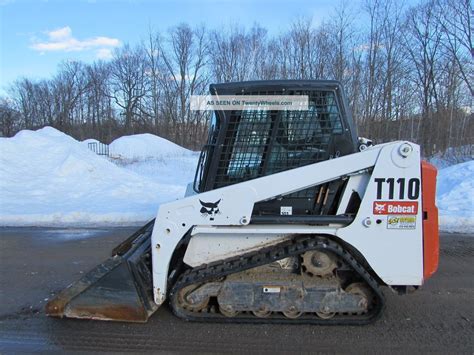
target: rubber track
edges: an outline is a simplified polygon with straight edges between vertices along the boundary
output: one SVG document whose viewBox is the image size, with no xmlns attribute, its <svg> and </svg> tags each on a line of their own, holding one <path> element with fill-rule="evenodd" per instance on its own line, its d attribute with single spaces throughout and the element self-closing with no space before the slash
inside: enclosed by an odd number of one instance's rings
<svg viewBox="0 0 474 355">
<path fill-rule="evenodd" d="M 335 242 L 325 237 L 310 236 L 308 237 L 297 237 L 274 246 L 236 257 L 190 269 L 184 272 L 178 279 L 172 288 L 169 299 L 171 307 L 175 315 L 188 321 L 213 321 L 231 323 L 275 323 L 298 324 L 343 325 L 363 325 L 371 323 L 379 318 L 385 306 L 385 299 L 377 282 L 356 260 L 352 255 Z M 234 317 L 227 317 L 217 312 L 191 312 L 180 307 L 177 298 L 179 290 L 189 285 L 200 284 L 221 278 L 233 273 L 239 272 L 263 265 L 288 257 L 295 256 L 310 250 L 324 250 L 332 252 L 339 256 L 358 273 L 361 278 L 371 287 L 374 297 L 373 306 L 369 312 L 363 315 L 339 314 L 330 319 L 322 319 L 311 313 L 307 313 L 296 319 L 289 319 L 278 313 L 274 313 L 268 318 L 259 318 L 249 312 L 241 313 Z"/>
</svg>

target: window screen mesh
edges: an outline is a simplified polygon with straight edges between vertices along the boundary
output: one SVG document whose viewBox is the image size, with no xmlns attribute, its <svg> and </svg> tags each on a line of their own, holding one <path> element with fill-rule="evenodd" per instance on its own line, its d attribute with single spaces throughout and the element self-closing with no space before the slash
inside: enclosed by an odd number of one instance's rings
<svg viewBox="0 0 474 355">
<path fill-rule="evenodd" d="M 328 159 L 332 135 L 342 133 L 342 125 L 338 107 L 334 92 L 330 91 L 289 91 L 285 92 L 250 92 L 245 94 L 254 95 L 308 95 L 309 101 L 308 111 L 266 111 L 254 110 L 232 111 L 228 112 L 229 125 L 226 134 L 218 166 L 215 184 L 216 188 L 310 164 Z"/>
</svg>

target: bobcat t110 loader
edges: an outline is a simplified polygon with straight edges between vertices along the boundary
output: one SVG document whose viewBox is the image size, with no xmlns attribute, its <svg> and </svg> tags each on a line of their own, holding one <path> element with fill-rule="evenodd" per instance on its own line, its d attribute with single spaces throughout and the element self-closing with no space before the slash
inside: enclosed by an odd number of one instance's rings
<svg viewBox="0 0 474 355">
<path fill-rule="evenodd" d="M 435 203 L 436 168 L 420 160 L 420 146 L 404 141 L 374 145 L 359 139 L 341 85 L 334 81 L 263 81 L 210 85 L 212 95 L 307 95 L 309 102 L 307 111 L 216 110 L 208 140 L 201 153 L 192 192 L 185 198 L 160 205 L 156 218 L 114 249 L 112 257 L 64 290 L 48 303 L 46 311 L 49 316 L 140 322 L 144 322 L 167 300 L 174 313 L 185 320 L 239 322 L 268 322 L 334 324 L 366 324 L 378 318 L 384 307 L 383 285 L 401 294 L 417 288 L 436 271 L 438 262 L 438 218 Z"/>
</svg>

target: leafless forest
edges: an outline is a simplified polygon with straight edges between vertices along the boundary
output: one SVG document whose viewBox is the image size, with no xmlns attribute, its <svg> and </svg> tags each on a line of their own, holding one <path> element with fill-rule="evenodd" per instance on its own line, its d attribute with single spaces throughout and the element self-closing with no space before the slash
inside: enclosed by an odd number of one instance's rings
<svg viewBox="0 0 474 355">
<path fill-rule="evenodd" d="M 286 32 L 271 36 L 266 29 L 257 25 L 247 28 L 236 25 L 215 29 L 180 24 L 163 33 L 144 28 L 144 40 L 138 45 L 123 44 L 110 61 L 97 61 L 91 64 L 73 61 L 62 62 L 53 78 L 37 81 L 21 77 L 9 87 L 7 96 L 0 98 L 0 125 L 2 136 L 11 136 L 21 129 L 35 129 L 47 125 L 55 127 L 79 139 L 96 138 L 106 143 L 121 135 L 148 132 L 162 136 L 189 148 L 197 149 L 203 144 L 206 136 L 209 113 L 189 111 L 190 95 L 207 93 L 209 83 L 266 79 L 337 79 L 343 83 L 359 128 L 359 134 L 379 142 L 405 138 L 420 143 L 426 157 L 450 148 L 467 149 L 474 143 L 473 101 L 474 87 L 473 8 L 470 0 L 448 0 L 426 1 L 415 6 L 402 8 L 397 0 L 368 0 L 362 8 L 352 9 L 349 3 L 336 6 L 333 14 L 315 28 L 310 18 L 299 18 L 288 24 Z"/>
</svg>

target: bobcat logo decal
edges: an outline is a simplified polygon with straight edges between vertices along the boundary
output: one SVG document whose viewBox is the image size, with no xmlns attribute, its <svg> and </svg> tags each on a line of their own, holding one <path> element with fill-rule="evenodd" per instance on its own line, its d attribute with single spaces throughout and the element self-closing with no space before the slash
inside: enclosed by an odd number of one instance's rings
<svg viewBox="0 0 474 355">
<path fill-rule="evenodd" d="M 386 205 L 384 204 L 380 204 L 376 202 L 375 201 L 374 211 L 377 213 L 381 213 L 385 212 L 385 209 Z"/>
<path fill-rule="evenodd" d="M 218 206 L 221 201 L 221 199 L 216 202 L 204 202 L 200 200 L 199 200 L 202 207 L 201 207 L 200 211 L 202 216 L 205 217 L 209 216 L 211 221 L 213 221 L 216 214 L 220 214 L 221 213 Z"/>
</svg>

